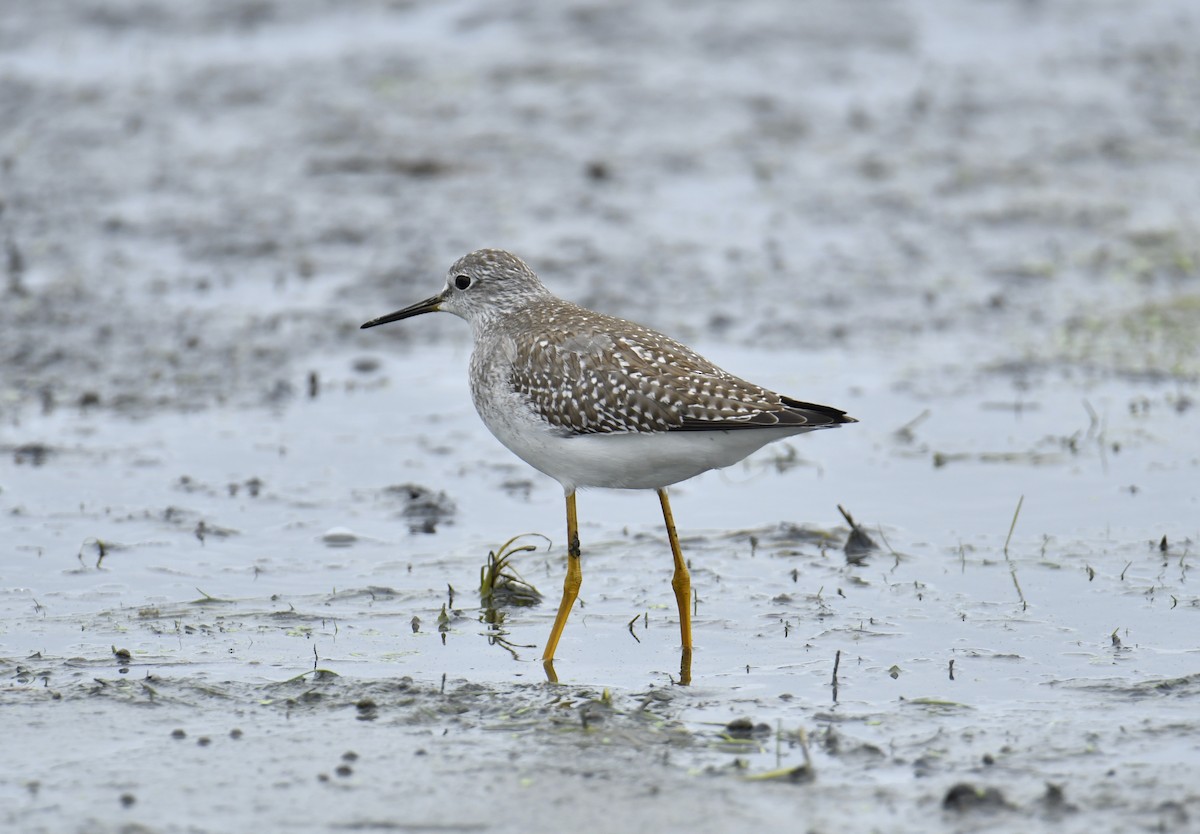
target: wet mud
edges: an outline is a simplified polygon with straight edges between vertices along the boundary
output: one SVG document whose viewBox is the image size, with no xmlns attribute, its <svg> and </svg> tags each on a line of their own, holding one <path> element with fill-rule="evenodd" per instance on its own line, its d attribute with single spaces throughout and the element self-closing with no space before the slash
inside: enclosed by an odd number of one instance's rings
<svg viewBox="0 0 1200 834">
<path fill-rule="evenodd" d="M 1195 197 L 1200 186 L 1200 16 L 1189 2 L 1119 2 L 620 4 L 222 2 L 186 5 L 150 2 L 16 4 L 0 13 L 0 804 L 0 829 L 26 832 L 691 830 L 1193 831 L 1200 816 L 1200 601 L 1191 573 L 1200 536 L 1200 256 Z M 670 553 L 652 493 L 580 493 L 583 587 L 548 684 L 538 659 L 556 607 L 565 561 L 562 490 L 500 448 L 473 414 L 465 379 L 470 334 L 449 315 L 360 332 L 361 322 L 432 294 L 455 257 L 484 245 L 515 250 L 563 297 L 664 330 L 736 373 L 791 395 L 848 409 L 861 423 L 770 446 L 743 463 L 672 488 L 672 503 L 695 590 L 692 685 L 682 686 Z"/>
</svg>

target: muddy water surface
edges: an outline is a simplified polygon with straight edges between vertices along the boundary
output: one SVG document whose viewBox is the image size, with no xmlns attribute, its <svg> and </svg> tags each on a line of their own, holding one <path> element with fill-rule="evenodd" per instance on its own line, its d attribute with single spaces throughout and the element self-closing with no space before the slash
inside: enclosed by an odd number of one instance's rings
<svg viewBox="0 0 1200 834">
<path fill-rule="evenodd" d="M 1196 416 L 1200 295 L 1195 207 L 1200 76 L 1195 13 L 1187 3 L 812 4 L 679 7 L 361 4 L 223 2 L 197 10 L 159 3 L 28 4 L 0 16 L 0 232 L 8 256 L 0 307 L 0 827 L 20 831 L 435 830 L 439 831 L 678 830 L 1192 830 L 1200 816 L 1200 600 L 1194 587 L 1200 453 Z M 584 586 L 549 685 L 538 662 L 564 572 L 562 490 L 508 455 L 477 421 L 466 390 L 467 327 L 446 315 L 360 332 L 358 323 L 436 292 L 452 259 L 482 244 L 519 251 L 561 295 L 679 335 L 730 370 L 796 396 L 847 408 L 861 423 L 800 438 L 672 489 L 696 593 L 694 682 L 682 688 L 668 548 L 652 493 L 581 493 Z M 547 600 L 482 602 L 479 570 L 506 539 L 528 533 L 512 564 Z M 877 547 L 848 555 L 843 506 Z"/>
</svg>

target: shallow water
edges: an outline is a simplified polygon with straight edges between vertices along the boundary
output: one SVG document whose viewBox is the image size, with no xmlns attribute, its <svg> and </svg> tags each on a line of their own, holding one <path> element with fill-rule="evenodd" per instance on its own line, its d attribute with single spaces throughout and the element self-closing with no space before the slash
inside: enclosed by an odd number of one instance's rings
<svg viewBox="0 0 1200 834">
<path fill-rule="evenodd" d="M 1023 392 L 1023 409 L 996 408 L 1008 384 L 928 401 L 889 389 L 831 392 L 864 422 L 770 450 L 676 489 L 676 512 L 697 593 L 694 686 L 680 689 L 668 549 L 649 493 L 584 493 L 580 500 L 586 584 L 555 664 L 563 685 L 546 689 L 538 659 L 562 573 L 561 490 L 513 464 L 476 421 L 453 357 L 386 357 L 365 382 L 348 356 L 314 365 L 325 382 L 319 396 L 278 409 L 129 418 L 63 410 L 22 423 L 22 436 L 49 444 L 44 463 L 11 466 L 4 482 L 14 550 L 5 567 L 6 706 L 16 749 L 39 749 L 48 763 L 11 762 L 6 783 L 15 823 L 79 817 L 123 790 L 138 798 L 136 818 L 169 828 L 180 808 L 161 799 L 181 779 L 197 794 L 187 815 L 204 820 L 212 793 L 226 798 L 216 818 L 247 826 L 268 818 L 310 828 L 373 819 L 488 827 L 490 817 L 445 802 L 454 778 L 481 778 L 461 760 L 533 759 L 493 784 L 500 791 L 578 790 L 556 770 L 583 754 L 621 792 L 623 767 L 648 768 L 672 790 L 708 793 L 702 774 L 755 775 L 804 763 L 797 732 L 805 730 L 823 797 L 814 819 L 828 825 L 863 803 L 900 804 L 913 825 L 959 780 L 999 785 L 1018 813 L 1035 813 L 1046 781 L 1069 785 L 1071 803 L 1100 806 L 1115 801 L 1132 820 L 1159 813 L 1140 790 L 1111 799 L 1113 772 L 1155 781 L 1154 795 L 1189 797 L 1196 670 L 1197 597 L 1189 586 L 1196 451 L 1160 386 L 1143 387 L 1137 415 L 1122 402 L 1127 385 L 1045 386 Z M 515 558 L 520 573 L 552 599 L 537 607 L 505 607 L 500 629 L 484 624 L 477 574 L 488 550 L 527 530 L 555 542 Z M 415 746 L 453 770 L 421 788 L 435 798 L 397 813 L 387 798 Z M 283 798 L 323 774 L 357 796 L 351 817 Z M 406 497 L 386 489 L 406 482 L 443 490 L 436 533 L 409 532 L 430 518 L 405 516 Z M 708 353 L 789 385 L 790 365 L 813 360 L 717 347 Z M 837 502 L 851 509 L 882 549 L 851 565 L 841 549 L 849 530 L 835 515 Z M 790 800 L 771 790 L 725 807 L 726 819 L 783 815 Z M 105 783 L 80 790 L 78 771 L 101 768 L 128 744 L 137 752 Z M 724 724 L 743 715 L 766 727 L 759 736 L 722 742 Z M 275 774 L 257 786 L 281 798 L 267 801 L 236 784 L 238 768 Z M 932 412 L 903 442 L 894 431 L 924 407 Z M 65 744 L 63 714 L 94 717 Z M 353 778 L 331 775 L 347 750 L 358 755 Z M 528 824 L 522 809 L 503 804 L 509 825 Z M 322 540 L 339 527 L 350 543 L 332 548 Z M 1024 498 L 1005 557 L 1008 530 L 1020 497 Z M 194 734 L 212 738 L 211 749 L 195 750 Z M 460 737 L 455 745 L 431 740 L 444 731 Z M 830 681 L 839 651 L 837 698 Z M 1092 427 L 1083 400 L 1100 416 Z"/>
<path fill-rule="evenodd" d="M 429 830 L 502 831 L 797 828 L 808 830 L 1191 830 L 1198 815 L 1199 598 L 1192 587 L 1200 460 L 1196 216 L 1196 15 L 1188 4 L 876 4 L 868 15 L 828 2 L 795 17 L 780 5 L 531 9 L 515 4 L 369 5 L 333 12 L 318 4 L 224 3 L 187 11 L 169 4 L 29 4 L 0 18 L 5 283 L 0 300 L 0 710 L 0 828 L 27 831 Z M 581 492 L 584 587 L 557 654 L 558 686 L 546 683 L 538 656 L 554 614 L 564 567 L 562 489 L 510 456 L 477 421 L 466 390 L 467 327 L 445 315 L 359 332 L 359 322 L 431 294 L 452 259 L 480 244 L 519 251 L 561 295 L 681 336 L 727 369 L 792 395 L 845 408 L 862 422 L 774 445 L 741 464 L 671 489 L 695 593 L 693 685 L 682 687 L 670 554 L 652 493 Z M 546 600 L 486 609 L 477 590 L 488 552 L 527 532 L 513 564 Z M 849 559 L 843 506 L 879 548 Z"/>
</svg>

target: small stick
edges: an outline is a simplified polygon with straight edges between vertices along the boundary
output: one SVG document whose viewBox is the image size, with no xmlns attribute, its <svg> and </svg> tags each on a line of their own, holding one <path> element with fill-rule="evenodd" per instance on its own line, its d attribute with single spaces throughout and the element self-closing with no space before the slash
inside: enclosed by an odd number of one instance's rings
<svg viewBox="0 0 1200 834">
<path fill-rule="evenodd" d="M 802 727 L 797 730 L 797 733 L 805 762 L 803 769 L 802 774 L 810 779 L 815 778 L 815 770 L 809 748 L 807 732 Z"/>
<path fill-rule="evenodd" d="M 1027 602 L 1024 596 L 1017 577 L 1016 567 L 1009 556 L 1009 546 L 1022 505 L 1024 496 L 1022 495 L 1019 499 L 1010 527 L 1004 548 L 1004 555 L 1010 566 L 1010 574 L 1022 605 L 1022 610 L 1027 610 Z"/>
<path fill-rule="evenodd" d="M 1028 605 L 1018 581 L 1015 565 L 1010 563 L 1010 574 L 1015 588 L 1018 594 L 1019 599 L 1021 602 L 1023 611 L 1027 610 Z"/>
<path fill-rule="evenodd" d="M 840 664 L 840 658 L 841 654 L 840 649 L 836 651 L 831 685 L 834 703 L 836 702 L 838 697 L 838 672 Z"/>
<path fill-rule="evenodd" d="M 1009 546 L 1022 505 L 1024 496 L 1021 495 L 1014 513 L 1004 548 L 1004 553 L 1007 559 Z"/>
<path fill-rule="evenodd" d="M 890 545 L 882 529 L 881 524 L 877 524 L 877 531 L 887 550 L 896 558 L 897 564 L 899 563 L 900 554 Z"/>
</svg>

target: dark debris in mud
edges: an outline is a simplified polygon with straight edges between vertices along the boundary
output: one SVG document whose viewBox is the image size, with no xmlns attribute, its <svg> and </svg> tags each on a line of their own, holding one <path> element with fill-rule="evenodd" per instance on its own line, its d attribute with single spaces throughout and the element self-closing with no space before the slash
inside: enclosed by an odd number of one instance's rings
<svg viewBox="0 0 1200 834">
<path fill-rule="evenodd" d="M 1200 696 L 1200 673 L 1168 679 L 1153 678 L 1132 682 L 1122 678 L 1115 678 L 1110 680 L 1100 679 L 1069 680 L 1054 681 L 1052 685 L 1088 691 L 1102 691 L 1124 699 L 1135 700 L 1165 698 L 1178 698 L 1186 700 Z"/>
<path fill-rule="evenodd" d="M 876 543 L 842 506 L 838 504 L 838 509 L 851 529 L 843 548 L 847 561 L 852 564 L 861 565 L 865 563 L 868 554 L 879 549 Z"/>
<path fill-rule="evenodd" d="M 679 709 L 669 690 L 652 690 L 642 693 L 617 694 L 588 688 L 539 685 L 514 686 L 503 689 L 465 682 L 440 687 L 422 684 L 406 676 L 392 681 L 357 681 L 320 669 L 282 681 L 259 685 L 228 682 L 209 682 L 148 676 L 140 679 L 94 680 L 51 690 L 54 698 L 68 702 L 81 698 L 107 698 L 134 705 L 201 703 L 216 698 L 246 708 L 281 710 L 290 715 L 315 711 L 351 712 L 361 719 L 386 725 L 455 727 L 459 729 L 530 734 L 544 741 L 563 739 L 572 745 L 602 731 L 609 744 L 616 735 L 623 744 L 638 747 L 687 747 L 696 743 L 695 735 L 678 720 Z"/>
<path fill-rule="evenodd" d="M 529 808 L 580 808 L 618 830 L 667 830 L 662 810 L 693 813 L 696 831 L 1023 828 L 1045 819 L 1085 832 L 1098 823 L 1186 831 L 1200 812 L 1194 789 L 1171 782 L 1195 754 L 1187 621 L 1200 605 L 1186 590 L 1197 534 L 1173 509 L 1191 486 L 1200 304 L 1192 174 L 1197 169 L 1197 21 L 1191 3 L 817 3 L 789 16 L 780 4 L 563 6 L 318 1 L 11 3 L 0 18 L 0 495 L 17 544 L 5 557 L 0 703 L 44 722 L 6 725 L 8 771 L 0 764 L 0 829 L 168 830 L 182 817 L 201 830 L 492 830 Z M 872 408 L 863 440 L 837 467 L 878 483 L 877 504 L 837 490 L 815 514 L 811 497 L 837 477 L 798 449 L 777 445 L 744 471 L 803 485 L 786 509 L 771 513 L 796 522 L 697 537 L 698 686 L 642 690 L 645 668 L 588 656 L 582 674 L 625 682 L 612 688 L 496 684 L 514 667 L 475 667 L 449 683 L 362 679 L 323 669 L 408 668 L 435 680 L 440 638 L 501 646 L 515 616 L 537 609 L 442 605 L 446 583 L 468 586 L 488 544 L 505 536 L 480 532 L 457 555 L 465 569 L 438 562 L 449 538 L 470 533 L 480 492 L 404 483 L 429 474 L 360 475 L 348 506 L 320 491 L 295 500 L 298 455 L 286 467 L 242 469 L 242 461 L 187 464 L 122 492 L 146 466 L 87 439 L 114 424 L 139 437 L 144 425 L 203 414 L 243 435 L 306 409 L 285 431 L 367 437 L 390 468 L 420 456 L 454 465 L 463 446 L 449 434 L 410 448 L 386 436 L 411 426 L 351 423 L 351 413 L 394 407 L 401 358 L 420 354 L 403 373 L 462 371 L 466 333 L 450 316 L 363 342 L 358 324 L 435 290 L 452 258 L 481 244 L 514 248 L 563 295 L 692 341 L 781 349 L 771 372 L 815 391 L 846 392 Z M 1069 541 L 1043 491 L 1011 544 L 1028 608 L 980 515 L 1007 522 L 1014 481 L 1065 483 L 1141 503 L 1124 530 L 1095 516 Z M 593 572 L 584 588 L 594 632 L 616 631 L 631 651 L 650 652 L 664 622 L 638 579 Z M 800 524 L 840 501 L 864 516 L 904 526 L 919 559 L 853 563 L 862 528 Z M 524 509 L 543 487 L 516 465 L 464 462 Z M 369 741 L 394 754 L 395 782 L 370 784 Z M 433 740 L 453 729 L 473 742 L 437 764 Z M 811 724 L 815 767 L 795 765 L 798 724 Z M 904 479 L 933 464 L 943 492 L 917 494 Z M 164 436 L 172 454 L 215 442 L 192 431 Z M 781 784 L 748 785 L 779 745 Z M 619 804 L 587 791 L 598 774 L 623 790 Z M 410 807 L 429 793 L 441 807 L 422 817 Z M 387 797 L 404 796 L 406 816 L 387 816 Z M 610 536 L 634 548 L 658 533 Z"/>
<path fill-rule="evenodd" d="M 942 803 L 944 809 L 962 814 L 968 813 L 993 812 L 1008 810 L 1013 808 L 1000 789 L 992 786 L 979 787 L 971 783 L 962 782 L 954 785 L 947 792 Z"/>
<path fill-rule="evenodd" d="M 434 490 L 419 484 L 408 483 L 385 487 L 377 494 L 383 503 L 395 507 L 394 512 L 408 522 L 410 531 L 414 533 L 431 534 L 436 533 L 439 525 L 450 522 L 457 513 L 456 503 L 444 492 Z"/>
<path fill-rule="evenodd" d="M 541 546 L 550 546 L 550 540 L 539 534 L 523 534 L 511 538 L 498 548 L 488 552 L 486 563 L 480 569 L 480 591 L 481 603 L 490 611 L 487 615 L 489 622 L 495 622 L 497 615 L 492 609 L 511 605 L 522 606 L 538 605 L 544 598 L 539 590 L 521 576 L 514 565 L 515 557 L 522 553 L 536 552 Z M 533 538 L 535 543 L 525 543 L 517 546 L 517 542 Z"/>
</svg>

